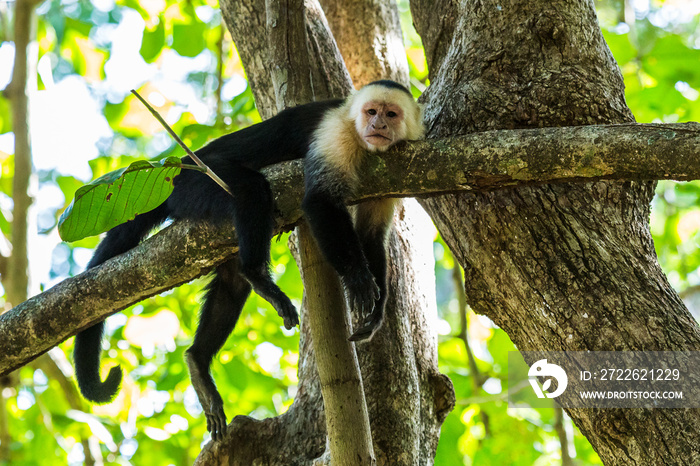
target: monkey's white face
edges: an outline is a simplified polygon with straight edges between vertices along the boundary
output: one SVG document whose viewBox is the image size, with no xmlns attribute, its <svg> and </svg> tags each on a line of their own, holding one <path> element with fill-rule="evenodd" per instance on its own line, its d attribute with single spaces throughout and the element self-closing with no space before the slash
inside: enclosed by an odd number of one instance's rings
<svg viewBox="0 0 700 466">
<path fill-rule="evenodd" d="M 358 134 L 366 145 L 368 150 L 373 151 L 385 151 L 395 143 L 406 138 L 405 114 L 401 106 L 395 103 L 378 100 L 370 100 L 365 102 L 355 120 L 355 124 Z"/>
</svg>

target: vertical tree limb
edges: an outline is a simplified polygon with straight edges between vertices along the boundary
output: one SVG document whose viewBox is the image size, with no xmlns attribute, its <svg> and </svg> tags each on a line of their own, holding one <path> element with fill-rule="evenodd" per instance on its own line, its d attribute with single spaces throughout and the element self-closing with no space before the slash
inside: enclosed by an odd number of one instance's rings
<svg viewBox="0 0 700 466">
<path fill-rule="evenodd" d="M 554 408 L 555 419 L 554 428 L 557 434 L 560 444 L 561 457 L 562 461 L 562 466 L 573 466 L 574 464 L 569 452 L 569 441 L 564 424 L 564 413 L 561 407 L 556 406 Z"/>
<path fill-rule="evenodd" d="M 26 300 L 28 284 L 28 260 L 27 245 L 28 211 L 32 201 L 28 191 L 32 168 L 29 125 L 27 88 L 28 70 L 28 50 L 31 39 L 33 11 L 37 0 L 18 0 L 15 4 L 14 27 L 14 35 L 15 55 L 12 80 L 5 90 L 5 95 L 10 99 L 14 135 L 15 139 L 14 172 L 12 187 L 13 209 L 13 219 L 11 229 L 12 252 L 7 262 L 7 273 L 3 278 L 7 301 L 14 306 Z"/>
<path fill-rule="evenodd" d="M 323 398 L 331 463 L 335 465 L 359 466 L 376 464 L 373 448 L 368 414 L 359 366 L 353 343 L 349 342 L 348 321 L 343 290 L 336 273 L 323 256 L 306 223 L 301 221 L 298 230 L 302 274 L 305 290 L 305 299 Z M 278 110 L 313 100 L 313 96 L 304 15 L 304 0 L 266 0 L 267 32 L 272 61 L 272 81 L 274 85 Z"/>
<path fill-rule="evenodd" d="M 454 405 L 454 392 L 450 379 L 438 372 L 436 330 L 433 324 L 437 314 L 432 237 L 425 234 L 427 218 L 415 202 L 403 200 L 398 203 L 393 228 L 388 241 L 389 293 L 382 330 L 369 342 L 357 345 L 372 427 L 372 433 L 378 464 L 425 464 L 434 458 L 441 424 Z M 358 87 L 378 79 L 388 78 L 409 86 L 409 73 L 396 1 L 390 0 L 352 1 L 323 0 L 329 21 L 353 80 Z M 399 364 L 397 354 L 405 357 Z M 353 316 L 356 326 L 360 316 Z M 389 363 L 393 370 L 386 370 Z"/>
<path fill-rule="evenodd" d="M 268 40 L 268 48 L 270 52 L 271 68 L 270 73 L 278 112 L 284 109 L 313 101 L 314 97 L 313 85 L 310 80 L 311 76 L 310 62 L 307 41 L 304 0 L 265 0 L 266 22 L 266 33 Z"/>
<path fill-rule="evenodd" d="M 454 259 L 452 274 L 455 290 L 457 297 L 460 320 L 460 328 L 458 337 L 464 344 L 467 356 L 467 363 L 474 393 L 476 396 L 485 382 L 488 378 L 488 375 L 482 373 L 478 368 L 474 354 L 469 341 L 469 318 L 468 320 L 469 309 L 466 302 L 465 288 L 462 270 L 456 259 Z M 489 415 L 485 410 L 480 409 L 480 417 L 484 426 L 485 436 L 489 436 L 491 433 Z"/>
<path fill-rule="evenodd" d="M 358 89 L 372 81 L 379 79 L 390 79 L 409 86 L 408 64 L 405 52 L 398 10 L 395 1 L 379 0 L 321 0 L 321 4 L 325 12 L 341 53 L 355 85 Z"/>
<path fill-rule="evenodd" d="M 349 341 L 349 324 L 342 287 L 335 271 L 322 256 L 306 222 L 301 222 L 298 228 L 301 256 L 301 267 L 303 272 L 309 321 L 313 340 L 325 408 L 331 461 L 331 465 L 363 466 L 376 464 L 363 385 L 358 362 L 353 343 Z"/>
<path fill-rule="evenodd" d="M 4 93 L 10 101 L 13 131 L 15 139 L 14 150 L 14 174 L 12 182 L 13 216 L 11 227 L 12 252 L 5 262 L 2 278 L 7 309 L 27 300 L 29 277 L 28 248 L 28 212 L 32 202 L 28 192 L 32 169 L 29 125 L 27 88 L 28 70 L 28 50 L 31 39 L 33 10 L 36 4 L 36 0 L 17 0 L 15 4 L 14 19 L 14 36 L 15 54 L 12 78 Z M 5 387 L 17 385 L 13 374 L 0 378 L 0 462 L 9 461 L 11 437 L 7 420 L 7 404 Z"/>
<path fill-rule="evenodd" d="M 245 416 L 236 416 L 229 426 L 227 439 L 223 442 L 206 445 L 195 464 L 210 466 L 215 464 L 228 465 L 248 465 L 260 462 L 265 464 L 306 465 L 313 459 L 321 456 L 324 450 L 326 434 L 325 416 L 315 360 L 315 351 L 311 341 L 308 321 L 307 306 L 303 303 L 301 311 L 299 378 L 298 392 L 290 409 L 281 416 L 258 421 Z M 272 53 L 266 30 L 267 20 L 265 0 L 221 1 L 222 12 L 243 62 L 256 100 L 256 105 L 264 119 L 276 114 L 277 109 L 277 98 L 272 85 Z M 309 1 L 306 10 L 306 29 L 309 36 L 308 41 L 313 53 L 308 57 L 313 78 L 313 94 L 316 98 L 339 97 L 347 94 L 350 88 L 350 81 L 334 42 L 330 34 L 322 11 L 316 2 Z M 279 96 L 286 100 L 290 86 Z M 299 89 L 299 84 L 295 83 L 291 89 Z M 283 35 L 281 29 L 273 34 Z M 292 78 L 305 78 L 301 74 Z"/>
<path fill-rule="evenodd" d="M 223 125 L 223 106 L 222 95 L 224 76 L 224 61 L 227 56 L 227 49 L 224 47 L 226 42 L 225 37 L 227 30 L 223 20 L 219 26 L 219 33 L 220 35 L 216 43 L 216 61 L 217 59 L 216 76 L 217 82 L 215 90 L 215 125 Z"/>
<path fill-rule="evenodd" d="M 420 237 L 419 228 L 406 224 L 390 243 L 390 294 L 383 330 L 371 342 L 356 346 L 362 372 L 378 464 L 429 464 L 434 456 L 441 424 L 455 402 L 451 381 L 437 372 L 437 341 L 432 325 L 436 318 L 431 238 Z M 310 343 L 307 307 L 304 302 L 301 315 L 299 390 L 291 407 L 284 415 L 259 422 L 239 415 L 230 426 L 230 437 L 218 445 L 206 445 L 196 464 L 252 464 L 256 463 L 293 465 L 302 464 L 317 451 L 319 435 L 325 437 L 325 425 L 313 347 Z M 264 0 L 222 0 L 221 8 L 245 67 L 259 109 L 264 119 L 275 113 L 277 97 L 272 87 L 272 53 L 267 35 L 260 33 L 268 23 Z M 344 97 L 350 88 L 350 78 L 317 0 L 306 0 L 306 26 L 313 93 L 316 98 Z M 368 21 L 360 15 L 373 13 L 357 10 L 354 22 Z M 377 34 L 382 35 L 385 25 L 377 20 Z M 325 454 L 313 464 L 326 464 L 329 460 Z M 392 371 L 385 370 L 390 360 Z M 282 196 L 277 201 L 288 202 Z M 403 221 L 403 213 L 397 216 Z"/>
</svg>

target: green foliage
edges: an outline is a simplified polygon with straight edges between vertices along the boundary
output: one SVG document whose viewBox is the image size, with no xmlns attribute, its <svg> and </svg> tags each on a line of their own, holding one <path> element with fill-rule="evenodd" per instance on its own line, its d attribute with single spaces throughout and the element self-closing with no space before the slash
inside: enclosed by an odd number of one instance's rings
<svg viewBox="0 0 700 466">
<path fill-rule="evenodd" d="M 642 71 L 652 77 L 658 82 L 671 83 L 682 81 L 686 82 L 695 88 L 700 88 L 700 71 L 698 67 L 700 60 L 700 50 L 694 49 L 687 46 L 684 39 L 677 35 L 673 34 L 659 37 L 650 51 L 642 57 Z"/>
<path fill-rule="evenodd" d="M 146 111 L 105 71 L 121 46 L 111 36 L 129 15 L 138 14 L 144 25 L 141 43 L 135 45 L 135 55 L 158 72 L 148 84 L 134 84 L 148 100 L 152 94 L 165 101 L 158 109 L 187 144 L 195 150 L 212 139 L 260 120 L 249 88 L 241 89 L 206 117 L 185 98 L 193 95 L 201 106 L 216 108 L 217 59 L 225 63 L 222 83 L 232 83 L 244 74 L 228 36 L 221 52 L 221 18 L 216 5 L 205 0 L 150 2 L 119 0 L 113 4 L 80 0 L 44 2 L 38 9 L 37 39 L 40 59 L 56 83 L 66 78 L 81 79 L 90 91 L 113 134 L 98 143 L 99 154 L 90 163 L 92 179 L 139 160 L 184 155 Z M 193 340 L 203 279 L 141 302 L 108 320 L 102 367 L 120 363 L 124 370 L 124 385 L 115 403 L 97 407 L 72 400 L 58 380 L 29 365 L 19 371 L 20 381 L 7 403 L 12 465 L 83 464 L 83 440 L 97 439 L 104 464 L 192 464 L 207 436 L 205 420 L 190 384 L 182 354 Z M 439 368 L 453 380 L 458 404 L 443 425 L 435 465 L 558 465 L 559 450 L 552 409 L 509 409 L 503 396 L 507 382 L 507 353 L 516 350 L 505 333 L 486 319 L 467 311 L 469 343 L 479 372 L 487 382 L 479 386 L 469 368 L 465 343 L 458 335 L 461 323 L 452 274 L 453 258 L 440 240 L 435 245 L 438 304 L 440 313 Z M 621 24 L 623 0 L 596 1 L 602 32 L 624 75 L 627 101 L 639 122 L 700 120 L 700 71 L 697 44 L 698 18 L 660 26 L 650 19 L 662 4 L 655 5 L 628 28 Z M 212 371 L 224 400 L 228 418 L 241 414 L 260 418 L 284 413 L 293 400 L 297 384 L 298 330 L 286 331 L 275 311 L 264 300 L 254 296 L 247 302 L 239 324 L 213 363 Z M 700 183 L 659 183 L 650 221 L 659 259 L 674 287 L 690 291 L 700 283 Z M 82 270 L 98 239 L 93 237 L 73 243 L 55 245 L 50 275 L 42 279 L 44 287 Z M 303 293 L 298 270 L 287 249 L 287 234 L 271 245 L 275 281 L 299 304 Z M 407 0 L 399 3 L 414 91 L 419 92 L 428 82 L 424 51 L 411 23 Z M 68 173 L 39 173 L 40 187 L 57 187 L 65 198 L 41 213 L 56 219 L 83 181 Z M 13 156 L 0 151 L 0 231 L 8 238 Z M 574 428 L 573 447 L 578 466 L 601 464 L 587 440 Z M 194 67 L 172 82 L 162 82 L 163 64 L 174 57 L 190 63 L 208 62 L 207 66 Z M 0 94 L 0 136 L 12 130 L 8 102 Z M 58 348 L 69 359 L 73 343 L 70 339 Z M 39 83 L 41 91 L 50 89 L 42 72 Z"/>
<path fill-rule="evenodd" d="M 207 30 L 206 25 L 199 22 L 194 22 L 190 23 L 177 23 L 173 25 L 172 48 L 177 51 L 181 56 L 192 57 L 196 56 L 204 50 L 206 44 L 204 36 Z"/>
<path fill-rule="evenodd" d="M 139 52 L 146 62 L 152 63 L 159 56 L 161 51 L 165 45 L 166 38 L 165 23 L 164 18 L 160 16 L 155 27 L 151 29 L 146 29 L 144 32 L 142 44 Z"/>
<path fill-rule="evenodd" d="M 9 101 L 0 93 L 0 134 L 6 133 L 12 130 L 11 111 Z"/>
<path fill-rule="evenodd" d="M 105 232 L 116 226 L 132 219 L 137 215 L 152 210 L 164 202 L 173 191 L 175 178 L 183 167 L 179 158 L 171 157 L 157 162 L 137 161 L 125 168 L 106 174 L 76 191 L 74 200 L 62 214 L 58 223 L 59 234 L 64 241 L 70 242 Z M 189 167 L 193 169 L 200 169 L 197 167 Z"/>
</svg>

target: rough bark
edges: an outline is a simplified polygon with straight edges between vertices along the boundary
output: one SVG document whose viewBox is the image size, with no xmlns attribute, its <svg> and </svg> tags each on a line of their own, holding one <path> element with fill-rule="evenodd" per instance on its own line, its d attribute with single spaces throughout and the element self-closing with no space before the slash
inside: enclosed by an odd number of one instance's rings
<svg viewBox="0 0 700 466">
<path fill-rule="evenodd" d="M 275 106 L 278 111 L 310 102 L 314 100 L 313 86 L 310 81 L 311 69 L 307 44 L 308 44 L 305 22 L 305 13 L 304 0 L 265 0 L 265 11 L 267 20 L 266 35 L 268 39 L 268 48 L 271 60 L 271 76 L 273 88 L 275 95 Z"/>
<path fill-rule="evenodd" d="M 305 290 L 304 300 L 315 350 L 316 362 L 325 412 L 328 452 L 331 463 L 338 466 L 370 466 L 376 464 L 363 386 L 354 346 L 348 339 L 350 334 L 348 314 L 345 305 L 344 294 L 338 278 L 330 264 L 325 260 L 307 224 L 302 221 L 297 231 L 300 251 L 298 261 Z M 312 82 L 304 13 L 304 0 L 266 0 L 267 29 L 268 41 L 273 63 L 273 83 L 275 87 L 276 101 L 278 110 L 328 96 L 314 96 Z"/>
<path fill-rule="evenodd" d="M 485 314 L 503 328 L 521 350 L 700 350 L 700 330 L 668 283 L 657 262 L 647 222 L 654 182 L 600 182 L 580 184 L 562 184 L 446 196 L 423 202 L 464 269 L 468 301 L 477 312 Z M 434 2 L 416 0 L 412 4 L 416 25 L 430 54 L 431 85 L 424 98 L 430 138 L 493 129 L 631 122 L 633 118 L 625 104 L 621 76 L 598 28 L 592 1 L 521 1 L 444 2 L 442 14 L 457 20 L 455 28 L 446 27 L 440 35 L 427 32 L 434 21 L 428 9 L 435 9 Z M 587 410 L 566 410 L 607 465 L 647 465 L 694 464 L 700 462 L 700 418 L 695 410 Z"/>
<path fill-rule="evenodd" d="M 377 79 L 392 79 L 405 85 L 409 84 L 408 68 L 396 2 L 384 0 L 321 0 L 321 4 L 328 20 L 332 32 L 356 88 L 359 88 Z"/>
<path fill-rule="evenodd" d="M 437 371 L 437 337 L 436 328 L 437 310 L 435 294 L 434 259 L 430 232 L 425 229 L 425 219 L 419 220 L 420 215 L 425 215 L 414 201 L 406 201 L 397 211 L 389 243 L 390 268 L 389 273 L 389 287 L 391 291 L 387 303 L 387 313 L 382 331 L 369 342 L 358 345 L 358 355 L 368 398 L 368 404 L 378 465 L 428 465 L 433 463 L 442 423 L 456 403 L 452 384 L 448 377 Z"/>
<path fill-rule="evenodd" d="M 434 260 L 432 254 L 432 238 L 422 233 L 419 217 L 425 222 L 424 213 L 411 201 L 399 206 L 389 241 L 389 294 L 383 331 L 370 342 L 358 344 L 358 354 L 369 405 L 372 433 L 378 465 L 419 465 L 432 464 L 442 423 L 455 404 L 454 391 L 450 380 L 437 371 L 437 343 L 434 319 L 437 313 L 434 291 Z M 353 81 L 359 87 L 377 79 L 388 78 L 409 85 L 409 76 L 396 4 L 393 0 L 382 0 L 367 2 L 343 2 L 325 0 L 324 7 Z M 391 176 L 386 170 L 382 177 L 375 179 L 381 183 Z M 354 329 L 361 321 L 357 314 L 354 318 Z M 431 170 L 427 167 L 418 170 L 426 173 Z M 401 160 L 405 165 L 405 155 Z"/>
<path fill-rule="evenodd" d="M 331 69 L 344 70 L 340 56 L 330 36 L 320 7 L 309 2 L 306 7 L 307 34 L 300 32 L 299 1 L 282 2 L 268 1 L 228 2 L 222 3 L 221 7 L 247 70 L 259 110 L 264 117 L 272 115 L 289 104 L 308 101 L 315 95 L 329 97 L 329 88 L 336 95 L 346 95 L 350 86 L 347 73 L 332 73 Z M 281 416 L 260 421 L 238 415 L 230 425 L 226 440 L 216 445 L 208 444 L 197 459 L 197 464 L 310 464 L 312 460 L 322 456 L 326 443 L 326 422 L 314 350 L 311 342 L 308 313 L 305 298 L 301 311 L 301 325 L 298 393 L 290 409 Z M 296 192 L 296 202 L 287 205 L 300 215 L 299 206 L 303 182 L 298 171 L 298 176 L 286 184 L 287 190 Z M 261 36 L 259 24 L 267 24 L 266 44 L 257 40 Z M 252 13 L 248 16 L 236 17 L 243 9 Z M 299 44 L 306 34 L 309 46 Z M 285 202 L 277 195 L 278 208 Z M 324 55 L 317 59 L 318 50 L 324 50 Z M 298 50 L 290 50 L 289 44 L 294 44 Z M 262 56 L 274 60 L 258 61 Z M 299 251 L 294 247 L 295 257 L 299 257 Z M 292 73 L 292 69 L 303 72 Z M 311 89 L 308 81 L 311 75 Z M 269 75 L 271 82 L 265 82 Z"/>
<path fill-rule="evenodd" d="M 246 69 L 248 80 L 255 97 L 257 108 L 263 118 L 268 118 L 276 114 L 277 104 L 272 77 L 275 73 L 267 36 L 260 32 L 266 29 L 265 0 L 248 0 L 244 1 L 223 1 L 220 5 L 224 19 L 233 37 L 241 59 Z M 340 97 L 347 95 L 351 87 L 351 81 L 330 31 L 321 7 L 316 0 L 307 0 L 305 4 L 307 34 L 311 51 L 309 55 L 314 95 Z"/>
<path fill-rule="evenodd" d="M 383 336 L 391 345 L 380 343 L 377 336 L 363 351 L 362 344 L 359 350 L 372 421 L 372 434 L 375 446 L 379 446 L 378 464 L 430 464 L 434 455 L 441 423 L 454 404 L 454 395 L 449 380 L 437 374 L 437 355 L 435 334 L 429 330 L 428 323 L 434 320 L 436 311 L 433 299 L 426 298 L 423 289 L 426 285 L 432 291 L 434 282 L 430 242 L 428 238 L 422 238 L 423 248 L 415 248 L 418 241 L 414 230 L 403 229 L 402 242 L 395 234 L 391 240 L 391 270 L 402 270 L 392 281 L 392 289 Z M 420 275 L 424 280 L 418 283 L 414 274 L 417 265 L 425 267 L 427 261 L 429 268 Z M 324 45 L 310 33 L 312 47 L 316 50 L 328 49 L 328 45 Z M 302 341 L 306 338 L 306 306 L 302 312 Z M 387 30 L 382 18 L 375 19 L 379 31 Z M 329 458 L 325 455 L 313 464 L 328 464 Z M 327 72 L 312 71 L 312 77 L 327 76 Z M 385 371 L 388 360 L 392 363 L 394 371 Z M 323 24 L 322 16 L 316 16 L 316 24 Z M 300 384 L 310 383 L 300 374 Z M 396 354 L 407 355 L 407 359 L 397 358 Z M 390 2 L 384 2 L 384 10 L 389 9 Z M 318 61 L 324 67 L 328 58 Z M 422 252 L 419 256 L 409 245 Z M 244 34 L 239 38 L 244 40 L 249 34 Z M 252 71 L 246 63 L 249 76 Z M 262 460 L 266 456 L 260 455 L 257 459 Z M 317 85 L 314 93 L 319 95 Z M 324 329 L 315 329 L 317 334 Z M 292 406 L 297 407 L 299 399 Z M 258 49 L 257 53 L 267 53 Z M 321 89 L 331 88 L 325 85 Z"/>
</svg>

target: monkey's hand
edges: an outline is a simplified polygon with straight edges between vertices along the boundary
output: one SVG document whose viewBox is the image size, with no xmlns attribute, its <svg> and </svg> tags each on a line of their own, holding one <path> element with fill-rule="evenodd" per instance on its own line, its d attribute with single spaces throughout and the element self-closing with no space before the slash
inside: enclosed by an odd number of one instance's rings
<svg viewBox="0 0 700 466">
<path fill-rule="evenodd" d="M 279 316 L 283 318 L 284 325 L 287 330 L 290 330 L 295 327 L 299 325 L 299 319 L 298 314 L 295 307 L 288 298 L 284 295 L 285 300 L 280 303 L 279 306 L 275 306 Z"/>
<path fill-rule="evenodd" d="M 350 338 L 351 341 L 363 340 L 369 338 L 381 322 L 381 316 L 376 316 L 375 302 L 380 298 L 380 290 L 369 268 L 365 268 L 342 277 L 341 280 L 346 291 L 351 309 L 365 317 L 361 327 Z"/>
</svg>

